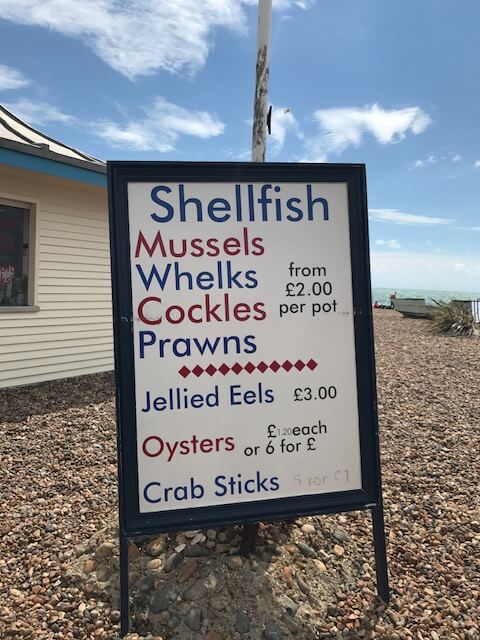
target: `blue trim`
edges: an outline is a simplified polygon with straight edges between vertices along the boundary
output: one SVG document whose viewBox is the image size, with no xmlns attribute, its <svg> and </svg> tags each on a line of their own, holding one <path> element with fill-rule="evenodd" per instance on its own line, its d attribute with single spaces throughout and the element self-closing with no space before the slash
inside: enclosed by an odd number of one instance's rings
<svg viewBox="0 0 480 640">
<path fill-rule="evenodd" d="M 3 164 L 36 172 L 77 181 L 106 188 L 107 182 L 105 174 L 68 164 L 7 149 L 0 149 L 0 164 Z"/>
</svg>

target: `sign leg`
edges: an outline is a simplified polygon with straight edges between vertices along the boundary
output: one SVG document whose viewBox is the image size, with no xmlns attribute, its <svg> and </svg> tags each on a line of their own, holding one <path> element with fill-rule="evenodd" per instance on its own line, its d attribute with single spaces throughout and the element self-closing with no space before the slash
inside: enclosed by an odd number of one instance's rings
<svg viewBox="0 0 480 640">
<path fill-rule="evenodd" d="M 119 535 L 119 547 L 120 569 L 120 612 L 121 616 L 120 623 L 120 634 L 122 638 L 129 632 L 130 623 L 129 616 L 129 586 L 128 563 L 128 538 L 120 532 Z"/>
<path fill-rule="evenodd" d="M 248 524 L 244 525 L 242 532 L 240 547 L 240 555 L 245 556 L 254 551 L 256 543 L 256 537 L 258 529 L 258 524 L 254 523 L 255 524 Z"/>
<path fill-rule="evenodd" d="M 386 551 L 386 545 L 383 504 L 380 504 L 372 508 L 372 516 L 376 572 L 377 588 L 377 592 L 379 597 L 385 604 L 389 604 L 390 598 L 388 573 Z"/>
</svg>

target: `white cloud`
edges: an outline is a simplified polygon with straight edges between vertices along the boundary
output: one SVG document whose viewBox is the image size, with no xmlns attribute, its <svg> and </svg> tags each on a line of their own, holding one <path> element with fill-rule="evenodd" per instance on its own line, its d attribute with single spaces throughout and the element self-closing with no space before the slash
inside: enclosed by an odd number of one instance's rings
<svg viewBox="0 0 480 640">
<path fill-rule="evenodd" d="M 168 152 L 174 150 L 176 141 L 180 135 L 190 135 L 202 139 L 218 136 L 223 132 L 225 125 L 213 115 L 204 111 L 191 111 L 169 102 L 162 97 L 158 97 L 150 108 L 145 109 L 146 117 L 122 125 L 112 121 L 103 121 L 92 123 L 92 131 L 112 146 L 126 148 L 139 151 L 155 150 L 161 152 Z"/>
<path fill-rule="evenodd" d="M 305 10 L 311 8 L 315 4 L 315 0 L 273 0 L 273 8 L 279 10 L 286 10 L 296 7 Z M 240 0 L 245 4 L 255 6 L 258 4 L 258 0 Z"/>
<path fill-rule="evenodd" d="M 2 19 L 22 24 L 40 26 L 79 39 L 107 64 L 129 78 L 152 74 L 160 70 L 176 73 L 183 71 L 193 73 L 204 65 L 213 43 L 215 29 L 221 27 L 241 33 L 246 31 L 247 21 L 245 7 L 252 4 L 252 0 L 161 0 L 137 0 L 133 2 L 114 0 L 90 0 L 84 2 L 70 0 L 0 0 L 0 15 Z M 307 8 L 312 4 L 309 0 L 280 0 L 274 4 L 281 10 L 294 7 Z"/>
<path fill-rule="evenodd" d="M 413 166 L 417 168 L 422 168 L 427 166 L 428 165 L 436 164 L 438 161 L 438 157 L 434 154 L 429 154 L 422 160 L 420 159 L 415 162 Z"/>
<path fill-rule="evenodd" d="M 372 251 L 371 258 L 372 277 L 376 287 L 399 287 L 415 289 L 430 289 L 447 290 L 463 292 L 480 292 L 480 259 L 466 255 L 446 254 L 440 254 L 432 252 L 402 252 Z"/>
<path fill-rule="evenodd" d="M 30 83 L 29 79 L 22 73 L 14 68 L 3 65 L 0 64 L 0 90 L 13 90 L 25 87 Z"/>
<path fill-rule="evenodd" d="M 315 0 L 273 0 L 273 7 L 279 9 L 288 9 L 292 7 L 297 7 L 304 10 L 311 8 L 315 4 Z M 257 0 L 254 0 L 255 5 L 257 2 Z"/>
<path fill-rule="evenodd" d="M 292 112 L 289 108 L 281 107 L 273 107 L 272 111 L 271 128 L 271 135 L 267 137 L 267 142 L 271 141 L 272 151 L 273 155 L 277 155 L 282 149 L 288 132 L 294 132 L 298 137 L 302 137 L 298 124 Z"/>
<path fill-rule="evenodd" d="M 474 231 L 479 231 L 480 233 L 480 226 L 458 226 L 460 227 L 456 227 L 461 230 Z"/>
<path fill-rule="evenodd" d="M 480 168 L 480 160 L 476 160 L 474 164 L 475 169 L 476 168 Z"/>
<path fill-rule="evenodd" d="M 225 156 L 228 160 L 242 162 L 251 160 L 252 150 L 245 147 L 244 149 L 238 150 L 229 149 L 225 151 Z"/>
<path fill-rule="evenodd" d="M 416 160 L 412 166 L 415 168 L 423 168 L 429 165 L 434 165 L 440 162 L 452 162 L 456 164 L 461 161 L 463 157 L 457 153 L 453 152 L 449 152 L 447 153 L 439 153 L 441 154 L 432 153 L 428 154 L 425 158 Z"/>
<path fill-rule="evenodd" d="M 64 113 L 55 107 L 49 104 L 35 101 L 31 101 L 27 99 L 22 99 L 12 103 L 5 103 L 5 107 L 27 123 L 31 125 L 42 125 L 49 122 L 59 122 L 65 124 L 72 123 L 75 119 L 71 116 Z"/>
<path fill-rule="evenodd" d="M 369 209 L 369 218 L 374 221 L 388 223 L 404 225 L 445 225 L 454 222 L 454 219 L 450 219 L 423 215 L 413 214 L 401 212 L 395 209 Z"/>
<path fill-rule="evenodd" d="M 402 247 L 401 246 L 396 239 L 386 240 L 378 239 L 375 241 L 375 245 L 380 247 L 384 247 L 390 249 L 399 249 Z"/>
<path fill-rule="evenodd" d="M 361 144 L 366 133 L 370 134 L 381 144 L 390 144 L 403 140 L 408 133 L 417 135 L 423 132 L 431 122 L 430 116 L 419 107 L 411 107 L 400 109 L 385 109 L 377 104 L 360 107 L 346 107 L 317 110 L 313 116 L 319 127 L 319 134 L 311 140 L 307 147 L 308 153 L 312 160 L 324 162 L 330 153 L 340 154 L 349 146 L 357 147 Z"/>
</svg>

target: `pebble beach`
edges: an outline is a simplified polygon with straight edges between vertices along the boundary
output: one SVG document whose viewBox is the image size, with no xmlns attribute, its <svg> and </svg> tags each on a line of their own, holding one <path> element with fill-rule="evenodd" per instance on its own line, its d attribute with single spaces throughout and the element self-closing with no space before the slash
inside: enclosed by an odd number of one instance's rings
<svg viewBox="0 0 480 640">
<path fill-rule="evenodd" d="M 132 632 L 128 640 L 264 640 L 336 638 L 443 640 L 476 640 L 480 639 L 480 340 L 431 334 L 429 321 L 405 319 L 392 310 L 374 313 L 380 438 L 391 599 L 389 607 L 377 599 L 370 516 L 365 512 L 303 518 L 290 523 L 261 524 L 255 553 L 245 559 L 239 555 L 240 527 L 190 531 L 135 540 L 130 547 Z M 114 383 L 112 374 L 101 374 L 0 391 L 0 639 L 114 639 L 119 637 L 118 566 L 116 519 L 117 481 Z"/>
</svg>

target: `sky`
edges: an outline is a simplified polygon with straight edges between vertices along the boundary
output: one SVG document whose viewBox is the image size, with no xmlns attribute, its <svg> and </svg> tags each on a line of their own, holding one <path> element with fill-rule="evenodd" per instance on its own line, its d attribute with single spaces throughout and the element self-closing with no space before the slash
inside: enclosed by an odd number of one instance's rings
<svg viewBox="0 0 480 640">
<path fill-rule="evenodd" d="M 382 0 L 275 0 L 272 24 L 269 100 L 273 107 L 272 133 L 268 140 L 267 161 L 366 163 L 368 189 L 372 282 L 376 287 L 455 290 L 480 293 L 480 73 L 479 0 L 461 0 L 455 3 L 436 0 L 389 2 Z M 0 0 L 0 103 L 48 135 L 104 160 L 250 160 L 257 11 L 255 0 L 83 0 Z"/>
</svg>

